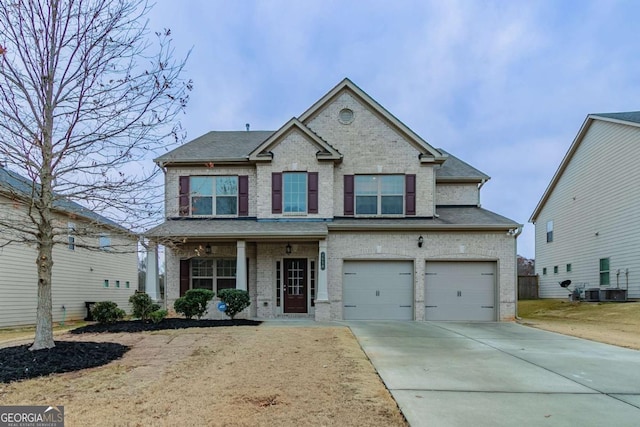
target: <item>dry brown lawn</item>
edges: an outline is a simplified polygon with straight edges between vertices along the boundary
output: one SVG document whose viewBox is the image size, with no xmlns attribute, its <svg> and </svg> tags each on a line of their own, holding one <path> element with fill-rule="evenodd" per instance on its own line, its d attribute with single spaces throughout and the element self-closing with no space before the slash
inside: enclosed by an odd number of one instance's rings
<svg viewBox="0 0 640 427">
<path fill-rule="evenodd" d="M 264 325 L 257 327 L 229 327 L 159 331 L 132 334 L 60 335 L 57 340 L 114 341 L 133 347 L 122 359 L 99 368 L 0 385 L 0 405 L 64 405 L 66 426 L 207 426 L 298 426 L 302 425 L 377 426 L 407 426 L 405 419 L 348 328 L 340 327 L 277 327 Z"/>
<path fill-rule="evenodd" d="M 628 348 L 640 350 L 640 303 L 636 302 L 618 303 L 600 303 L 572 302 L 565 300 L 544 300 L 518 301 L 518 314 L 521 319 L 520 323 L 542 329 Z"/>
</svg>

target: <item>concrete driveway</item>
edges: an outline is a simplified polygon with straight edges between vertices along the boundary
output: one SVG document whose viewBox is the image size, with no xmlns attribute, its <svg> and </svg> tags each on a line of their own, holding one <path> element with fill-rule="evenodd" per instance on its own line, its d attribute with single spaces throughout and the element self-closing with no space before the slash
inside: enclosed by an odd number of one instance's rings
<svg viewBox="0 0 640 427">
<path fill-rule="evenodd" d="M 640 426 L 640 352 L 543 331 L 511 323 L 480 323 L 351 321 L 347 323 L 395 399 L 411 426 L 492 426 Z"/>
</svg>

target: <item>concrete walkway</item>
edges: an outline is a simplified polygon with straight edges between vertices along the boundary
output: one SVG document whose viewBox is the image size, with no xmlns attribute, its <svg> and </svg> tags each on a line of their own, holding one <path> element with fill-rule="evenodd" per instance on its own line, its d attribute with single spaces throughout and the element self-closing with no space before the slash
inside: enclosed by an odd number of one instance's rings
<svg viewBox="0 0 640 427">
<path fill-rule="evenodd" d="M 391 392 L 411 426 L 475 426 L 572 426 L 640 426 L 640 352 L 543 331 L 511 323 L 385 322 L 346 322 Z"/>
</svg>

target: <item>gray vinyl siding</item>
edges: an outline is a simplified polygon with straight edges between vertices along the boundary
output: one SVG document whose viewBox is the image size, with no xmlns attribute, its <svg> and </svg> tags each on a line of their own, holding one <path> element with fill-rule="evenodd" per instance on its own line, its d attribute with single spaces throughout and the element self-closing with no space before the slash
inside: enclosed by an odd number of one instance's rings
<svg viewBox="0 0 640 427">
<path fill-rule="evenodd" d="M 599 286 L 599 258 L 610 258 L 610 288 L 616 288 L 616 271 L 620 268 L 619 287 L 627 288 L 625 270 L 629 269 L 629 298 L 640 298 L 640 169 L 637 164 L 640 157 L 640 128 L 626 125 L 594 120 L 591 125 L 537 218 L 535 228 L 536 258 L 536 273 L 540 275 L 540 295 L 544 298 L 566 298 L 569 292 L 559 286 L 559 282 L 568 279 L 574 283 L 585 284 L 586 288 Z M 553 220 L 553 242 L 546 243 L 546 225 L 549 220 Z M 572 272 L 566 272 L 566 264 L 572 264 Z M 558 274 L 554 274 L 553 266 L 558 266 Z M 547 268 L 547 275 L 542 275 L 543 268 Z"/>
<path fill-rule="evenodd" d="M 63 244 L 54 246 L 54 259 L 52 292 L 53 308 L 53 320 L 57 323 L 63 320 L 83 319 L 86 313 L 84 301 L 113 301 L 126 311 L 130 312 L 128 298 L 137 288 L 137 257 L 135 240 L 130 240 L 132 253 L 115 253 L 104 251 L 91 251 L 77 247 L 73 251 Z M 35 262 L 36 254 L 35 246 L 22 243 L 13 243 L 0 248 L 0 328 L 35 324 L 37 301 L 37 274 Z M 120 238 L 112 235 L 112 244 L 117 244 Z M 104 279 L 109 279 L 110 287 L 104 288 Z M 120 280 L 120 288 L 115 288 L 115 280 Z M 7 209 L 6 203 L 0 203 L 0 209 Z M 130 281 L 130 288 L 126 288 L 126 281 Z M 63 304 L 66 309 L 66 318 L 62 309 Z M 4 242 L 0 236 L 0 246 Z M 81 222 L 76 218 L 76 225 Z M 80 236 L 75 240 L 80 243 Z"/>
</svg>

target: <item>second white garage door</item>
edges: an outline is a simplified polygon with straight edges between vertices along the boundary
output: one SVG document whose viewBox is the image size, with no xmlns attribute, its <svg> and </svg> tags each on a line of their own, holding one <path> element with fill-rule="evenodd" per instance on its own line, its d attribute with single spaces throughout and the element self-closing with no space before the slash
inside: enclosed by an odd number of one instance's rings
<svg viewBox="0 0 640 427">
<path fill-rule="evenodd" d="M 427 262 L 425 280 L 425 320 L 478 321 L 496 321 L 495 298 L 496 281 L 495 276 L 496 262 Z"/>
<path fill-rule="evenodd" d="M 345 261 L 343 268 L 343 319 L 348 320 L 413 320 L 414 280 L 413 263 L 402 261 Z"/>
</svg>

